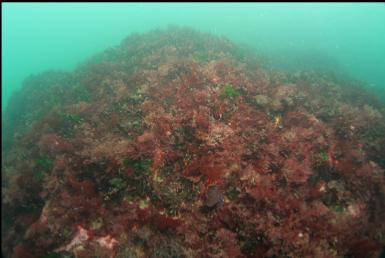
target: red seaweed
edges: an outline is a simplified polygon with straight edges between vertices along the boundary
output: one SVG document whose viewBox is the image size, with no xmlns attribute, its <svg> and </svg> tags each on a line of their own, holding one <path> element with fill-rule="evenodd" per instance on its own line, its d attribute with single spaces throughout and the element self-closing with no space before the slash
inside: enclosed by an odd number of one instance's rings
<svg viewBox="0 0 385 258">
<path fill-rule="evenodd" d="M 56 257 L 68 252 L 77 257 L 362 257 L 374 258 L 385 243 L 384 207 L 385 189 L 385 161 L 384 154 L 385 130 L 385 109 L 361 88 L 314 73 L 293 74 L 263 69 L 254 54 L 239 55 L 239 48 L 228 40 L 185 28 L 171 29 L 130 36 L 119 46 L 105 52 L 93 61 L 70 74 L 47 73 L 28 79 L 3 121 L 16 126 L 4 149 L 2 169 L 3 243 L 5 257 Z M 24 98 L 29 109 L 16 107 Z"/>
</svg>

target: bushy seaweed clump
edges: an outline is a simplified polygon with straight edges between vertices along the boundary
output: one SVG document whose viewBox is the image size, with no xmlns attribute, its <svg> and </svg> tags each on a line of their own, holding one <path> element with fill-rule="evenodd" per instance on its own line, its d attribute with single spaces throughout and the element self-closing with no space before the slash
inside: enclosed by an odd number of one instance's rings
<svg viewBox="0 0 385 258">
<path fill-rule="evenodd" d="M 21 258 L 56 257 L 375 257 L 385 243 L 384 205 L 385 189 L 385 109 L 360 88 L 310 73 L 292 74 L 263 69 L 254 54 L 238 49 L 231 41 L 185 28 L 170 28 L 126 38 L 120 46 L 110 49 L 90 60 L 71 74 L 47 73 L 28 79 L 23 89 L 13 99 L 5 115 L 7 146 L 3 148 L 2 183 L 2 249 L 5 257 Z"/>
</svg>

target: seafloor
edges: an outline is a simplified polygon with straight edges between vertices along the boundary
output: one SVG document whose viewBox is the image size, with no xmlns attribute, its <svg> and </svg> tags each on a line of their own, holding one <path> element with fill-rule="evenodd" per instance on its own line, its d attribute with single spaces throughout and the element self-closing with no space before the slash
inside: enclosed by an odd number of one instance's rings
<svg viewBox="0 0 385 258">
<path fill-rule="evenodd" d="M 13 258 L 93 257 L 97 258 L 162 257 L 316 257 L 377 257 L 385 241 L 385 108 L 358 83 L 316 73 L 305 72 L 293 74 L 263 68 L 262 60 L 246 49 L 238 47 L 229 40 L 198 32 L 188 28 L 169 28 L 127 38 L 119 46 L 106 50 L 69 73 L 52 71 L 27 78 L 22 90 L 14 95 L 3 117 L 2 176 L 2 257 Z"/>
</svg>

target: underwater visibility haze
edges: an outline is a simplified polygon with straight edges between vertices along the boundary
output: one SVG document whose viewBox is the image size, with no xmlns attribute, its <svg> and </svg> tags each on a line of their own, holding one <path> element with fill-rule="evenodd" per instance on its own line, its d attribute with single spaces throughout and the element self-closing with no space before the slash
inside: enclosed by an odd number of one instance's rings
<svg viewBox="0 0 385 258">
<path fill-rule="evenodd" d="M 2 5 L 2 258 L 163 257 L 359 257 L 378 258 L 385 244 L 385 50 L 385 4 L 250 4 L 115 3 L 84 4 L 7 4 Z"/>
</svg>

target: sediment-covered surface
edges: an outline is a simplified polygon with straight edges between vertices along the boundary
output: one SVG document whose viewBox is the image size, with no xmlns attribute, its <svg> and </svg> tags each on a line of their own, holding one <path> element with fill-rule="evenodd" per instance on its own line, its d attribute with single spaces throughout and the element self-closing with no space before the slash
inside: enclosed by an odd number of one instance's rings
<svg viewBox="0 0 385 258">
<path fill-rule="evenodd" d="M 21 92 L 14 96 L 4 116 L 2 179 L 2 248 L 4 257 L 21 258 L 76 257 L 361 257 L 377 257 L 385 240 L 385 108 L 359 86 L 310 73 L 290 74 L 264 69 L 251 53 L 236 46 L 230 41 L 184 28 L 170 28 L 165 30 L 130 36 L 118 46 L 101 53 L 72 73 L 50 72 L 28 78 Z"/>
</svg>

